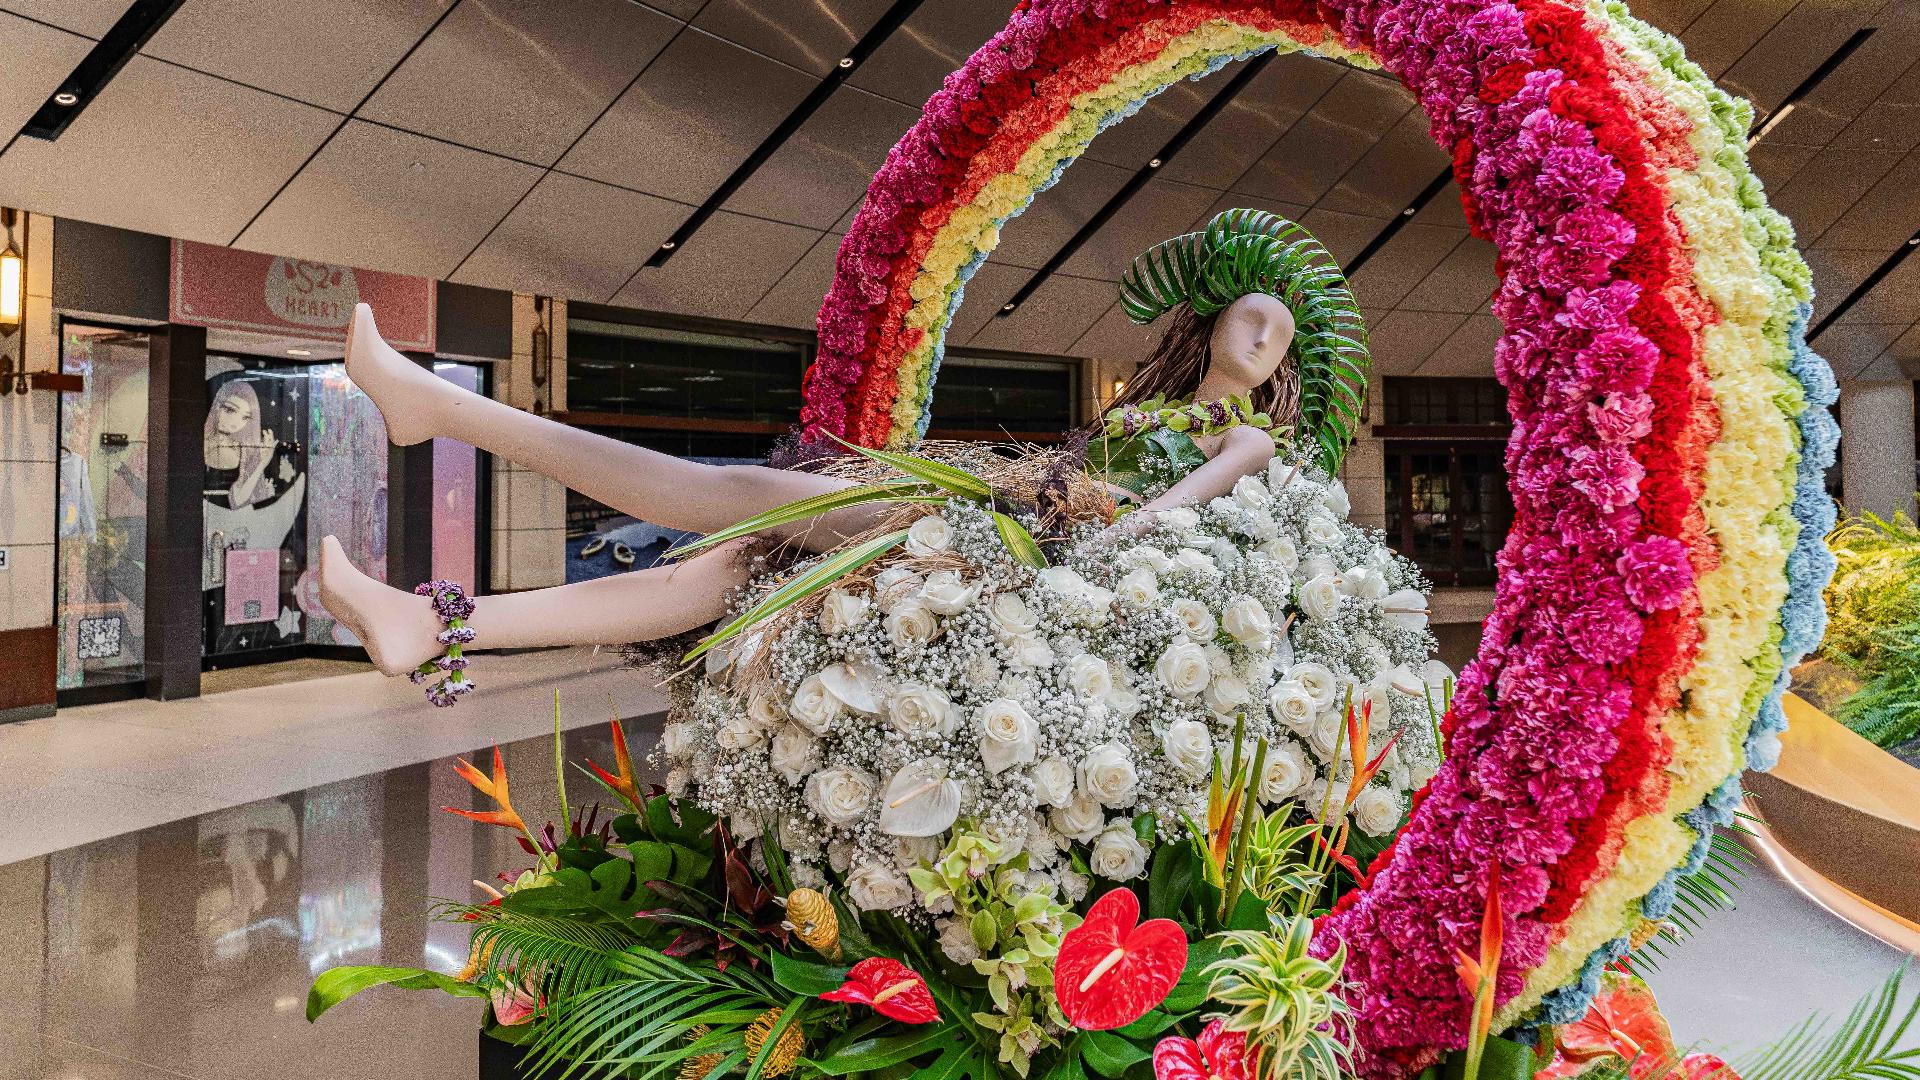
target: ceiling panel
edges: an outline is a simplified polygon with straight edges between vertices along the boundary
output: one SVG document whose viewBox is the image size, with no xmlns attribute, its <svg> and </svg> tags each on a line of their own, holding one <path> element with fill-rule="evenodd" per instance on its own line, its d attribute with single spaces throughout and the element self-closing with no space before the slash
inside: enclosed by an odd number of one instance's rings
<svg viewBox="0 0 1920 1080">
<path fill-rule="evenodd" d="M 1424 111 L 1414 109 L 1407 112 L 1368 149 L 1364 156 L 1335 183 L 1318 204 L 1322 208 L 1388 219 L 1402 213 L 1437 176 L 1450 168 L 1450 156 L 1434 143 Z"/>
<path fill-rule="evenodd" d="M 1363 157 L 1381 135 L 1399 121 L 1413 105 L 1405 89 L 1387 79 L 1348 69 L 1341 80 L 1304 116 L 1300 118 L 1236 184 L 1234 190 L 1292 202 L 1314 203 Z"/>
<path fill-rule="evenodd" d="M 1023 268 L 989 262 L 979 267 L 966 285 L 961 306 L 953 315 L 947 338 L 949 343 L 964 344 L 992 321 L 1001 309 L 1033 276 L 1033 272 Z"/>
<path fill-rule="evenodd" d="M 1871 20 L 1877 32 L 1796 104 L 1795 109 L 1770 132 L 1767 140 L 1818 146 L 1840 139 L 1845 128 L 1906 75 L 1914 78 L 1914 57 L 1920 53 L 1920 5 L 1903 0 L 1889 5 Z M 1868 145 L 1856 139 L 1842 139 L 1849 145 Z"/>
<path fill-rule="evenodd" d="M 1877 152 L 1829 148 L 1823 150 L 1770 198 L 1771 206 L 1792 220 L 1802 246 L 1813 243 L 1863 195 L 1899 164 L 1904 155 L 1899 152 Z"/>
<path fill-rule="evenodd" d="M 644 0 L 644 5 L 670 15 L 683 21 L 692 19 L 705 4 L 707 0 Z M 635 0 L 636 4 L 641 0 Z"/>
<path fill-rule="evenodd" d="M 1410 376 L 1466 320 L 1467 316 L 1441 313 L 1388 311 L 1368 320 L 1369 351 L 1377 371 L 1384 376 Z"/>
<path fill-rule="evenodd" d="M 1465 229 L 1408 223 L 1351 278 L 1352 289 L 1363 311 L 1385 311 L 1399 305 L 1466 237 Z"/>
<path fill-rule="evenodd" d="M 1114 283 L 1055 274 L 1051 276 L 1014 312 L 1004 317 L 992 317 L 966 344 L 975 347 L 1063 355 L 1109 307 L 1114 297 Z"/>
<path fill-rule="evenodd" d="M 1260 198 L 1243 193 L 1227 192 L 1219 197 L 1188 229 L 1200 229 L 1217 214 L 1234 209 L 1249 209 L 1265 211 L 1276 214 L 1293 221 L 1300 221 L 1307 212 L 1306 206 Z"/>
<path fill-rule="evenodd" d="M 1920 230 L 1920 161 L 1920 151 L 1912 151 L 1853 205 L 1827 230 L 1818 237 L 1815 245 L 1823 247 L 1862 249 L 1890 253 Z"/>
<path fill-rule="evenodd" d="M 895 141 L 917 118 L 916 112 L 898 103 L 843 84 L 754 174 L 725 204 L 727 209 L 821 229 L 834 228 L 861 197 Z"/>
<path fill-rule="evenodd" d="M 1095 137 L 1085 153 L 1087 157 L 1135 170 L 1145 167 L 1186 124 L 1191 121 L 1243 66 L 1243 62 L 1233 64 L 1200 82 L 1182 79 L 1147 101 L 1136 115 L 1109 128 Z"/>
<path fill-rule="evenodd" d="M 1346 69 L 1342 65 L 1304 53 L 1293 53 L 1277 56 L 1162 169 L 1164 178 L 1225 190 L 1230 189 L 1282 134 L 1340 79 Z"/>
<path fill-rule="evenodd" d="M 1 9 L 97 39 L 105 34 L 131 5 L 132 0 L 4 0 L 0 5 Z"/>
<path fill-rule="evenodd" d="M 1043 265 L 1125 185 L 1132 173 L 1102 162 L 1082 160 L 1067 169 L 1055 186 L 1039 194 L 1024 212 L 1002 226 L 1000 244 L 991 257 L 993 261 L 1032 269 Z"/>
<path fill-rule="evenodd" d="M 1631 11 L 1635 16 L 1676 36 L 1712 4 L 1712 0 L 1635 0 Z"/>
<path fill-rule="evenodd" d="M 439 278 L 449 275 L 542 175 L 537 167 L 358 120 L 348 122 L 233 243 L 241 248 Z"/>
<path fill-rule="evenodd" d="M 785 118 L 818 82 L 814 78 L 702 32 L 684 30 L 558 164 L 564 171 L 697 205 L 701 203 Z"/>
<path fill-rule="evenodd" d="M 0 38 L 7 44 L 7 71 L 4 79 L 0 79 L 0 138 L 8 137 L 21 128 L 92 48 L 93 43 L 82 36 L 0 12 Z"/>
<path fill-rule="evenodd" d="M 691 207 L 562 173 L 548 173 L 459 267 L 452 280 L 496 288 L 598 302 L 606 302 L 690 213 Z"/>
<path fill-rule="evenodd" d="M 1417 311 L 1472 312 L 1482 308 L 1499 284 L 1495 269 L 1496 252 L 1493 243 L 1468 236 L 1459 244 L 1424 280 L 1398 303 L 1401 308 Z"/>
<path fill-rule="evenodd" d="M 812 230 L 723 211 L 716 213 L 664 267 L 644 268 L 613 298 L 614 303 L 654 310 L 736 320 L 742 319 L 781 278 L 812 248 L 820 235 Z"/>
<path fill-rule="evenodd" d="M 308 0 L 299 4 L 262 3 L 257 0 L 187 0 L 142 49 L 145 54 L 344 113 L 362 100 L 455 0 Z"/>
<path fill-rule="evenodd" d="M 1208 209 L 1222 194 L 1216 190 L 1154 179 L 1149 181 L 1062 266 L 1061 271 L 1072 275 L 1116 282 L 1136 257 L 1157 243 L 1192 230 L 1197 222 L 1204 221 Z"/>
<path fill-rule="evenodd" d="M 0 202 L 50 214 L 211 243 L 227 243 L 340 122 L 333 114 L 143 57 L 134 57 L 57 142 L 18 138 L 0 160 Z"/>
<path fill-rule="evenodd" d="M 475 148 L 544 165 L 552 164 L 669 41 L 681 24 L 627 0 L 466 0 L 389 76 L 357 115 Z"/>
<path fill-rule="evenodd" d="M 1344 266 L 1351 262 L 1372 239 L 1390 223 L 1385 220 L 1313 208 L 1303 213 L 1297 220 L 1319 239 L 1336 261 Z"/>
<path fill-rule="evenodd" d="M 1883 355 L 1892 358 L 1910 368 L 1920 365 L 1920 325 L 1911 328 L 1890 346 Z M 1920 379 L 1920 372 L 1916 372 L 1913 377 Z"/>
<path fill-rule="evenodd" d="M 1171 320 L 1167 317 L 1147 325 L 1134 324 L 1116 301 L 1070 348 L 1068 354 L 1082 357 L 1139 363 L 1144 362 L 1154 349 Z"/>
<path fill-rule="evenodd" d="M 1722 74 L 1776 25 L 1797 0 L 1717 0 L 1679 35 L 1690 58 L 1714 78 Z"/>
<path fill-rule="evenodd" d="M 1754 101 L 1757 115 L 1764 115 L 1776 107 L 1875 14 L 1885 0 L 1813 0 L 1796 4 L 1718 80 L 1724 89 Z"/>
<path fill-rule="evenodd" d="M 1870 251 L 1817 249 L 1808 249 L 1803 253 L 1811 271 L 1814 296 L 1815 321 L 1823 317 L 1856 288 L 1884 260 L 1884 254 Z"/>
<path fill-rule="evenodd" d="M 1778 143 L 1771 136 L 1749 149 L 1749 165 L 1769 193 L 1780 191 L 1820 152 L 1817 147 Z"/>
<path fill-rule="evenodd" d="M 843 238 L 840 233 L 829 233 L 822 236 L 787 272 L 746 315 L 747 321 L 813 330 L 818 312 L 832 282 L 836 266 L 838 249 Z"/>
<path fill-rule="evenodd" d="M 1896 352 L 1896 348 L 1891 346 L 1856 375 L 1856 381 L 1875 382 L 1902 382 L 1920 380 L 1920 361 L 1911 356 L 1903 356 Z"/>
<path fill-rule="evenodd" d="M 1859 378 L 1876 359 L 1908 330 L 1910 324 L 1860 324 L 1838 324 L 1818 336 L 1812 344 L 1816 351 L 1830 363 L 1837 378 L 1844 382 Z"/>
<path fill-rule="evenodd" d="M 1439 347 L 1429 355 L 1416 372 L 1420 376 L 1475 377 L 1489 377 L 1493 375 L 1492 359 L 1494 348 L 1503 333 L 1502 323 L 1492 315 L 1476 313 L 1468 316 Z"/>
<path fill-rule="evenodd" d="M 1415 216 L 1414 223 L 1428 225 L 1446 225 L 1467 229 L 1467 223 L 1458 182 L 1450 180 Z"/>
<path fill-rule="evenodd" d="M 891 0 L 807 0 L 798 4 L 792 0 L 709 0 L 692 23 L 696 27 L 777 60 L 820 76 L 826 75 L 888 10 Z"/>
<path fill-rule="evenodd" d="M 1914 252 L 1863 296 L 1841 321 L 1887 322 L 1920 320 L 1920 252 Z"/>
<path fill-rule="evenodd" d="M 919 109 L 937 91 L 948 73 L 959 68 L 971 54 L 1003 28 L 1014 5 L 1012 0 L 967 0 L 963 3 L 925 3 L 852 74 L 850 83 Z"/>
</svg>

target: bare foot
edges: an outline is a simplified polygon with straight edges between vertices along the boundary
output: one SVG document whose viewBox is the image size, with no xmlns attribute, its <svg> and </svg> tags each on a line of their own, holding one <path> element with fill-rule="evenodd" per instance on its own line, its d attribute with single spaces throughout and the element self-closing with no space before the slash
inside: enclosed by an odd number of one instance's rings
<svg viewBox="0 0 1920 1080">
<path fill-rule="evenodd" d="M 368 577 L 353 566 L 336 538 L 329 534 L 322 542 L 319 591 L 322 604 L 335 619 L 346 625 L 362 643 L 375 667 L 388 676 L 405 675 L 443 650 L 437 638 L 442 626 L 427 598 L 396 589 Z"/>
<path fill-rule="evenodd" d="M 399 445 L 412 445 L 442 434 L 444 410 L 459 403 L 458 396 L 465 393 L 395 350 L 380 337 L 370 306 L 358 303 L 349 326 L 344 360 L 349 378 L 371 398 L 382 414 L 390 440 Z"/>
</svg>

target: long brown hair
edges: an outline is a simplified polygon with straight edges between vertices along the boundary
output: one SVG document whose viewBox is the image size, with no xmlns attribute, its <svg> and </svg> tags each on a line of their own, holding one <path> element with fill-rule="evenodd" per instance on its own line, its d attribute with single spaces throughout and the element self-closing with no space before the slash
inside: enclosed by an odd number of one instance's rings
<svg viewBox="0 0 1920 1080">
<path fill-rule="evenodd" d="M 1128 403 L 1139 403 L 1159 395 L 1168 399 L 1183 399 L 1195 394 L 1211 363 L 1211 341 L 1220 313 L 1201 316 L 1188 304 L 1181 304 L 1171 315 L 1171 321 L 1155 349 L 1126 383 L 1124 397 Z M 1291 345 L 1286 356 L 1266 382 L 1251 389 L 1250 397 L 1256 410 L 1268 413 L 1277 429 L 1297 426 L 1300 408 L 1299 367 Z"/>
</svg>

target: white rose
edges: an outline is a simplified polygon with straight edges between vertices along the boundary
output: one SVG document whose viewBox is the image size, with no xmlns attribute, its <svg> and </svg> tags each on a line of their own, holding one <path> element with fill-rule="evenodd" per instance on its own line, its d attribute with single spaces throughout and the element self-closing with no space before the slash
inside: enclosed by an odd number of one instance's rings
<svg viewBox="0 0 1920 1080">
<path fill-rule="evenodd" d="M 1081 760 L 1078 770 L 1079 788 L 1083 793 L 1108 807 L 1119 808 L 1131 805 L 1136 795 L 1137 775 L 1128 748 L 1118 742 L 1111 741 L 1094 746 Z"/>
<path fill-rule="evenodd" d="M 1047 641 L 1034 635 L 1020 635 L 1004 642 L 1009 654 L 1008 664 L 1016 669 L 1033 670 L 1050 668 L 1055 660 L 1053 649 Z"/>
<path fill-rule="evenodd" d="M 1052 827 L 1063 835 L 1077 841 L 1088 842 L 1099 834 L 1105 823 L 1104 811 L 1098 802 L 1084 795 L 1076 795 L 1067 805 L 1049 811 L 1048 818 Z"/>
<path fill-rule="evenodd" d="M 1305 580 L 1320 576 L 1336 577 L 1338 572 L 1331 558 L 1324 554 L 1313 554 L 1302 559 L 1296 576 L 1301 580 Z"/>
<path fill-rule="evenodd" d="M 1398 825 L 1404 809 L 1399 795 L 1380 785 L 1370 784 L 1359 793 L 1352 809 L 1355 824 L 1362 832 L 1375 837 L 1386 835 Z"/>
<path fill-rule="evenodd" d="M 1334 577 L 1330 575 L 1321 575 L 1312 578 L 1300 586 L 1297 593 L 1297 603 L 1304 614 L 1313 619 L 1323 621 L 1330 619 L 1338 612 L 1341 596 Z"/>
<path fill-rule="evenodd" d="M 771 740 L 769 756 L 770 764 L 788 783 L 796 783 L 804 779 L 818 767 L 818 743 L 806 730 L 796 724 L 783 727 Z"/>
<path fill-rule="evenodd" d="M 938 942 L 943 952 L 950 961 L 957 965 L 966 965 L 980 958 L 981 954 L 972 934 L 970 921 L 953 917 L 941 921 Z"/>
<path fill-rule="evenodd" d="M 1160 574 L 1172 568 L 1173 562 L 1161 548 L 1152 544 L 1143 544 L 1123 552 L 1119 558 L 1120 565 Z"/>
<path fill-rule="evenodd" d="M 1232 487 L 1232 497 L 1240 505 L 1250 509 L 1262 509 L 1272 504 L 1273 498 L 1270 488 L 1258 476 L 1248 475 L 1240 478 Z"/>
<path fill-rule="evenodd" d="M 1140 712 L 1142 704 L 1138 696 L 1131 688 L 1115 685 L 1104 699 L 1108 708 L 1115 716 L 1122 720 L 1129 720 Z"/>
<path fill-rule="evenodd" d="M 1191 697 L 1204 690 L 1212 675 L 1206 653 L 1200 646 L 1187 642 L 1177 642 L 1166 649 L 1155 662 L 1155 675 L 1169 690 L 1181 697 Z"/>
<path fill-rule="evenodd" d="M 1116 822 L 1100 833 L 1094 843 L 1088 861 L 1089 868 L 1099 877 L 1116 881 L 1125 881 L 1140 877 L 1146 870 L 1147 850 L 1134 833 L 1131 825 L 1125 822 Z"/>
<path fill-rule="evenodd" d="M 1036 579 L 1039 584 L 1064 596 L 1075 596 L 1089 587 L 1089 583 L 1076 571 L 1066 566 L 1050 566 L 1038 572 Z"/>
<path fill-rule="evenodd" d="M 886 714 L 895 730 L 909 736 L 946 736 L 952 734 L 958 722 L 958 713 L 945 693 L 935 688 L 910 683 L 905 685 L 886 702 Z"/>
<path fill-rule="evenodd" d="M 864 861 L 847 875 L 845 883 L 849 900 L 859 910 L 875 910 L 894 911 L 907 907 L 914 900 L 914 891 L 907 877 L 896 869 L 874 861 Z"/>
<path fill-rule="evenodd" d="M 664 782 L 664 786 L 668 794 L 676 798 L 684 797 L 691 784 L 691 773 L 686 767 L 676 766 L 668 771 Z"/>
<path fill-rule="evenodd" d="M 938 621 L 925 605 L 916 600 L 906 600 L 895 605 L 885 618 L 884 623 L 890 641 L 898 649 L 911 650 L 925 644 L 937 634 L 939 627 Z"/>
<path fill-rule="evenodd" d="M 1250 690 L 1242 679 L 1232 675 L 1223 675 L 1213 679 L 1202 694 L 1202 701 L 1212 711 L 1219 714 L 1230 716 L 1251 702 Z"/>
<path fill-rule="evenodd" d="M 1217 632 L 1218 626 L 1215 617 L 1205 604 L 1188 598 L 1174 600 L 1169 609 L 1190 638 L 1199 642 L 1210 642 Z"/>
<path fill-rule="evenodd" d="M 784 708 L 772 694 L 763 691 L 754 693 L 749 699 L 746 714 L 755 725 L 768 732 L 774 731 L 783 726 L 787 718 Z"/>
<path fill-rule="evenodd" d="M 1035 759 L 1037 724 L 1025 708 L 1016 701 L 1003 698 L 990 702 L 975 711 L 975 720 L 981 732 L 980 749 L 982 760 L 989 772 L 997 774 L 1015 765 L 1029 763 Z"/>
<path fill-rule="evenodd" d="M 686 723 L 668 724 L 663 730 L 660 743 L 663 754 L 670 760 L 681 760 L 690 756 L 695 746 L 696 738 L 694 725 Z"/>
<path fill-rule="evenodd" d="M 989 610 L 990 620 L 997 634 L 1006 637 L 1034 634 L 1038 627 L 1038 618 L 1020 596 L 1011 592 L 1001 592 L 994 597 Z"/>
<path fill-rule="evenodd" d="M 1159 592 L 1157 579 L 1153 572 L 1143 569 L 1137 569 L 1130 572 L 1119 581 L 1116 591 L 1120 600 L 1130 606 L 1143 608 L 1151 606 L 1158 600 Z"/>
<path fill-rule="evenodd" d="M 970 585 L 964 582 L 960 573 L 956 571 L 938 571 L 929 575 L 921 594 L 921 601 L 934 613 L 944 615 L 954 615 L 968 608 L 978 596 L 980 587 L 977 583 Z"/>
<path fill-rule="evenodd" d="M 876 605 L 883 614 L 892 612 L 898 605 L 917 598 L 925 583 L 922 576 L 903 567 L 890 567 L 876 575 L 873 585 Z"/>
<path fill-rule="evenodd" d="M 1269 706 L 1276 721 L 1293 731 L 1305 735 L 1310 733 L 1319 708 L 1311 694 L 1298 682 L 1288 678 L 1275 684 L 1268 697 Z"/>
<path fill-rule="evenodd" d="M 1063 866 L 1054 873 L 1062 900 L 1070 906 L 1078 904 L 1088 893 L 1091 883 L 1090 878 Z"/>
<path fill-rule="evenodd" d="M 951 543 L 951 529 L 946 519 L 941 514 L 932 514 L 916 520 L 908 531 L 906 546 L 910 554 L 923 557 L 948 550 Z"/>
<path fill-rule="evenodd" d="M 747 714 L 735 714 L 717 727 L 715 738 L 717 745 L 726 750 L 739 751 L 750 749 L 761 744 L 766 738 L 765 729 L 760 726 Z"/>
<path fill-rule="evenodd" d="M 1315 514 L 1309 516 L 1304 526 L 1304 534 L 1309 543 L 1325 548 L 1331 548 L 1341 544 L 1341 535 L 1337 524 L 1332 518 Z"/>
<path fill-rule="evenodd" d="M 1229 600 L 1222 611 L 1222 626 L 1229 635 L 1245 647 L 1262 650 L 1269 645 L 1273 627 L 1271 618 L 1264 604 L 1254 598 L 1242 596 Z"/>
<path fill-rule="evenodd" d="M 1381 600 L 1388 595 L 1389 587 L 1384 575 L 1378 570 L 1364 566 L 1353 566 L 1340 576 L 1340 589 L 1345 594 L 1368 600 Z"/>
<path fill-rule="evenodd" d="M 857 767 L 839 766 L 814 773 L 807 781 L 805 796 L 808 806 L 826 822 L 836 825 L 849 825 L 867 812 L 877 788 L 877 779 L 871 774 Z"/>
<path fill-rule="evenodd" d="M 1351 502 L 1347 491 L 1339 480 L 1333 480 L 1323 490 L 1321 498 L 1322 506 L 1337 519 L 1347 519 L 1351 514 Z"/>
<path fill-rule="evenodd" d="M 1319 663 L 1309 661 L 1293 665 L 1286 673 L 1286 678 L 1300 686 L 1310 695 L 1316 710 L 1328 709 L 1334 704 L 1338 690 L 1338 681 L 1331 670 Z"/>
<path fill-rule="evenodd" d="M 1114 688 L 1113 676 L 1106 661 L 1089 653 L 1083 653 L 1070 659 L 1065 667 L 1065 680 L 1068 686 L 1081 697 L 1090 701 L 1104 701 Z"/>
<path fill-rule="evenodd" d="M 1352 706 L 1358 713 L 1370 703 L 1371 709 L 1369 720 L 1370 730 L 1376 733 L 1385 733 L 1388 729 L 1387 725 L 1391 722 L 1392 708 L 1387 686 L 1377 680 L 1368 686 L 1354 688 Z"/>
<path fill-rule="evenodd" d="M 843 707 L 839 699 L 830 693 L 818 675 L 811 675 L 806 678 L 795 692 L 788 706 L 789 713 L 796 721 L 814 735 L 825 734 L 842 714 Z"/>
<path fill-rule="evenodd" d="M 1346 740 L 1344 714 L 1335 710 L 1328 710 L 1319 714 L 1308 739 L 1316 753 L 1322 761 L 1331 763 L 1343 752 L 1341 748 Z"/>
<path fill-rule="evenodd" d="M 1054 807 L 1066 807 L 1073 801 L 1075 781 L 1073 766 L 1064 758 L 1056 755 L 1040 761 L 1030 770 L 1029 776 L 1034 786 L 1035 798 L 1039 803 Z"/>
<path fill-rule="evenodd" d="M 822 632 L 830 635 L 840 633 L 858 626 L 866 617 L 870 604 L 866 597 L 835 588 L 829 593 L 824 602 L 818 617 L 819 626 Z"/>
<path fill-rule="evenodd" d="M 943 845 L 937 836 L 893 837 L 893 855 L 896 866 L 903 870 L 915 868 L 931 862 L 939 857 Z"/>
<path fill-rule="evenodd" d="M 1292 540 L 1287 537 L 1277 537 L 1266 541 L 1259 546 L 1258 550 L 1279 564 L 1282 569 L 1291 572 L 1300 566 L 1300 557 Z"/>
<path fill-rule="evenodd" d="M 1427 626 L 1429 616 L 1427 599 L 1425 595 L 1414 589 L 1401 589 L 1384 596 L 1382 605 L 1384 616 L 1392 624 L 1409 630 L 1421 630 Z"/>
<path fill-rule="evenodd" d="M 1291 739 L 1282 739 L 1270 747 L 1259 785 L 1258 796 L 1261 801 L 1270 805 L 1280 803 L 1298 793 L 1313 777 L 1313 771 L 1302 748 Z M 1314 807 L 1309 812 L 1317 815 L 1320 808 Z"/>
<path fill-rule="evenodd" d="M 1206 725 L 1197 721 L 1182 719 L 1168 725 L 1162 736 L 1162 752 L 1174 767 L 1191 779 L 1203 779 L 1210 773 L 1212 767 L 1213 745 L 1210 731 Z"/>
<path fill-rule="evenodd" d="M 1199 514 L 1189 507 L 1177 507 L 1160 512 L 1161 523 L 1178 533 L 1189 533 L 1199 525 Z"/>
<path fill-rule="evenodd" d="M 1209 579 L 1218 575 L 1219 571 L 1214 559 L 1209 553 L 1189 548 L 1183 548 L 1173 558 L 1174 568 Z"/>
</svg>

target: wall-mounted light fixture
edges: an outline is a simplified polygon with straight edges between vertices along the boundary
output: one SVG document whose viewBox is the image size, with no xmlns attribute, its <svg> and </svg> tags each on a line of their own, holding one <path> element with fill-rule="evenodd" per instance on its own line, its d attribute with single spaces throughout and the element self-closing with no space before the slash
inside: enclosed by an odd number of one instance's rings
<svg viewBox="0 0 1920 1080">
<path fill-rule="evenodd" d="M 1127 385 L 1126 379 L 1117 377 L 1112 380 L 1111 389 L 1111 396 L 1109 400 L 1116 403 L 1120 401 Z"/>
<path fill-rule="evenodd" d="M 534 388 L 533 413 L 543 415 L 547 412 L 547 395 L 543 393 L 551 379 L 552 363 L 552 301 L 546 297 L 536 295 L 533 299 L 535 315 L 535 321 L 530 348 L 531 364 L 531 381 Z"/>
<path fill-rule="evenodd" d="M 28 392 L 29 384 L 25 366 L 25 336 L 21 331 L 25 308 L 24 285 L 25 264 L 23 243 L 16 235 L 16 227 L 20 224 L 18 211 L 13 208 L 0 208 L 0 226 L 4 226 L 6 244 L 0 251 L 0 342 L 4 342 L 4 355 L 0 355 L 0 394 Z"/>
</svg>

